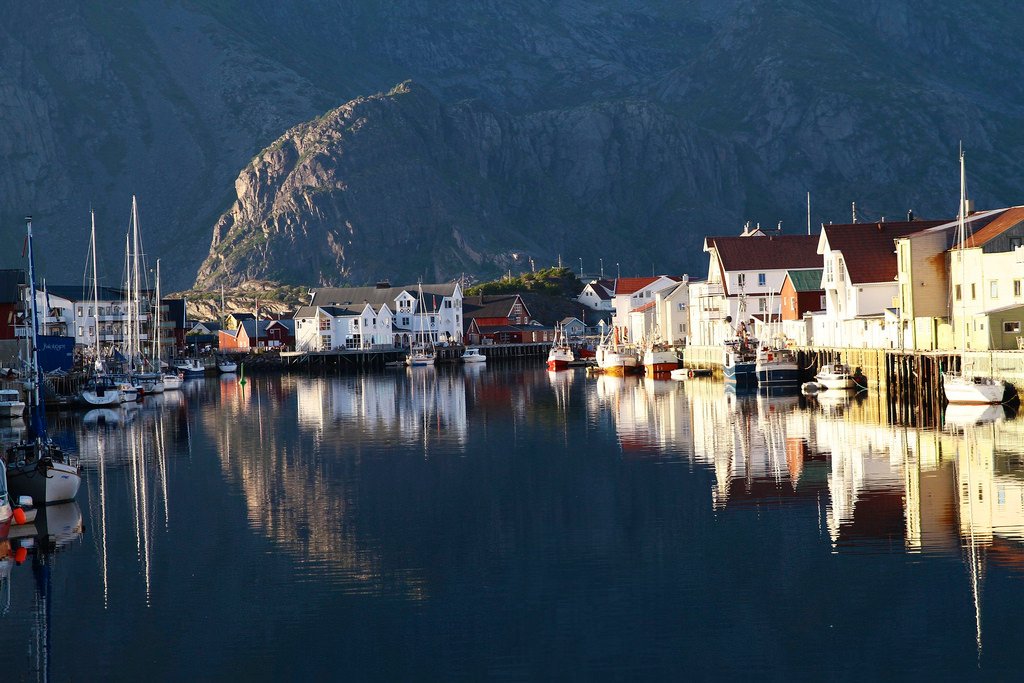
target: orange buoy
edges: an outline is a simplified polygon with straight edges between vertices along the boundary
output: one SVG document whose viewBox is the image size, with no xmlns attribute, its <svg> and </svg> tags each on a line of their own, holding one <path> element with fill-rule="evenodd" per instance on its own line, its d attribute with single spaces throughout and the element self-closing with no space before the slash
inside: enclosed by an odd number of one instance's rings
<svg viewBox="0 0 1024 683">
<path fill-rule="evenodd" d="M 20 508 L 15 508 L 13 511 L 13 520 L 15 524 L 20 525 L 25 524 L 26 520 L 26 516 L 24 510 Z"/>
<path fill-rule="evenodd" d="M 28 553 L 26 547 L 19 547 L 14 553 L 14 559 L 16 563 L 20 565 L 26 560 Z"/>
</svg>

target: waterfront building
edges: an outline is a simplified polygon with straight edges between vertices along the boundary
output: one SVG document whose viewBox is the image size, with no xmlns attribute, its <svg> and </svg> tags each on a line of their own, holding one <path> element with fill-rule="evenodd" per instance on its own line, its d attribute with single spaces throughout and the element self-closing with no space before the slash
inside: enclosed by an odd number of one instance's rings
<svg viewBox="0 0 1024 683">
<path fill-rule="evenodd" d="M 682 277 L 666 275 L 647 277 L 621 278 L 615 279 L 612 306 L 614 311 L 612 323 L 624 341 L 637 341 L 644 336 L 642 330 L 637 330 L 638 337 L 631 328 L 631 312 L 654 302 L 656 293 L 677 285 L 683 281 Z M 653 329 L 656 316 L 652 311 L 649 317 L 649 327 Z M 644 311 L 651 311 L 653 307 L 647 307 Z"/>
<path fill-rule="evenodd" d="M 336 349 L 359 349 L 408 348 L 416 341 L 440 343 L 459 343 L 463 337 L 463 294 L 459 284 L 410 285 L 394 287 L 384 280 L 373 287 L 341 288 L 324 288 L 311 290 L 311 303 L 294 313 L 296 351 L 322 351 Z"/>
<path fill-rule="evenodd" d="M 813 343 L 818 346 L 892 348 L 900 346 L 896 323 L 899 319 L 898 303 L 893 303 L 899 294 L 895 240 L 940 224 L 944 221 L 912 221 L 823 225 L 818 240 L 817 252 L 824 259 L 821 287 L 825 292 L 826 315 L 814 317 Z"/>
<path fill-rule="evenodd" d="M 735 336 L 740 325 L 752 326 L 756 316 L 765 319 L 780 313 L 779 293 L 786 275 L 791 270 L 821 269 L 822 257 L 817 251 L 818 238 L 814 236 L 766 234 L 758 229 L 736 236 L 706 237 L 703 250 L 709 254 L 708 276 L 706 281 L 696 283 L 689 289 L 690 325 L 690 345 L 717 346 L 727 339 Z"/>
<path fill-rule="evenodd" d="M 227 352 L 245 352 L 263 350 L 268 348 L 267 339 L 267 326 L 270 321 L 250 319 L 239 319 L 236 327 L 229 329 L 223 329 L 219 331 L 219 350 Z"/>
<path fill-rule="evenodd" d="M 614 295 L 615 281 L 599 279 L 585 285 L 582 291 L 577 297 L 577 301 L 595 311 L 602 312 L 611 312 L 615 310 L 612 301 Z"/>
<path fill-rule="evenodd" d="M 689 332 L 689 307 L 690 279 L 688 275 L 684 275 L 678 283 L 655 293 L 657 335 L 664 341 L 676 346 L 683 346 L 687 343 Z"/>
<path fill-rule="evenodd" d="M 586 333 L 586 324 L 578 318 L 574 317 L 565 317 L 558 324 L 567 339 L 571 341 L 577 341 L 583 338 Z"/>
<path fill-rule="evenodd" d="M 783 335 L 799 346 L 807 346 L 813 342 L 813 314 L 823 314 L 825 307 L 825 294 L 822 285 L 823 268 L 809 270 L 791 270 L 786 273 L 780 293 L 780 313 Z"/>
</svg>

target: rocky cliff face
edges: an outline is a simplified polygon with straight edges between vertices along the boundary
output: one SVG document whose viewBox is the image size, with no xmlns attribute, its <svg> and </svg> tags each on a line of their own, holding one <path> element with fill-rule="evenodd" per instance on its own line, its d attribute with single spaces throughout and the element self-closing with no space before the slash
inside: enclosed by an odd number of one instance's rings
<svg viewBox="0 0 1024 683">
<path fill-rule="evenodd" d="M 683 245 L 693 240 L 679 234 L 679 224 L 735 223 L 740 214 L 716 215 L 720 207 L 743 205 L 743 193 L 736 173 L 737 161 L 732 145 L 694 129 L 650 102 L 633 100 L 521 115 L 504 114 L 474 100 L 446 106 L 420 86 L 405 82 L 387 94 L 354 100 L 311 122 L 293 128 L 257 156 L 235 180 L 236 201 L 214 226 L 211 253 L 200 269 L 198 287 L 233 284 L 252 278 L 322 284 L 363 283 L 385 275 L 400 280 L 452 278 L 460 273 L 496 273 L 528 267 L 530 257 L 545 266 L 561 255 L 569 265 L 583 255 L 607 254 L 609 270 L 618 259 L 625 273 L 678 263 Z"/>
<path fill-rule="evenodd" d="M 288 224 L 243 216 L 295 236 L 355 217 L 364 236 L 404 225 L 410 242 L 438 254 L 440 273 L 477 264 L 500 269 L 512 248 L 576 259 L 630 262 L 634 271 L 648 272 L 651 259 L 641 249 L 658 249 L 657 269 L 691 268 L 700 234 L 736 230 L 741 218 L 801 231 L 807 190 L 812 193 L 813 222 L 847 219 L 851 200 L 866 218 L 901 215 L 910 207 L 923 216 L 949 215 L 955 208 L 957 143 L 967 146 L 970 190 L 980 207 L 1020 202 L 1024 138 L 1020 138 L 1024 15 L 1013 4 L 868 0 L 853 7 L 839 0 L 689 0 L 581 0 L 451 3 L 422 0 L 323 1 L 296 6 L 271 0 L 172 0 L 111 8 L 84 4 L 9 3 L 0 13 L 0 240 L 18 243 L 24 213 L 36 215 L 43 270 L 52 280 L 77 281 L 84 259 L 89 204 L 98 209 L 103 279 L 117 282 L 130 194 L 137 193 L 149 255 L 162 257 L 169 287 L 185 287 L 206 255 L 201 281 L 214 282 L 226 263 L 257 271 L 251 248 L 232 257 L 232 229 L 217 219 L 238 197 L 230 189 L 240 169 L 268 174 L 276 162 L 247 163 L 284 132 L 342 103 L 411 78 L 434 98 L 435 115 L 420 122 L 371 110 L 384 100 L 355 101 L 368 111 L 365 135 L 343 134 L 340 179 L 362 195 L 313 199 L 308 217 L 296 206 Z M 335 235 L 323 263 L 307 273 L 307 280 L 356 277 L 370 271 L 352 257 L 361 241 Z M 668 230 L 682 236 L 672 252 L 623 235 L 649 225 L 658 240 Z M 427 255 L 393 252 L 391 273 L 429 271 Z M 392 182 L 382 160 L 398 165 L 394 177 L 418 176 L 401 166 L 425 163 L 420 193 Z M 596 234 L 610 225 L 610 237 L 575 244 L 560 233 Z M 368 194 L 395 202 L 373 220 Z M 616 173 L 647 169 L 659 174 L 622 183 Z M 404 160 L 392 137 L 421 146 Z M 0 267 L 16 264 L 18 249 L 0 250 Z M 210 254 L 209 226 L 216 223 L 220 251 Z M 360 147 L 373 130 L 381 150 Z M 297 177 L 315 172 L 296 157 Z M 631 163 L 639 154 L 656 156 L 648 163 Z"/>
</svg>

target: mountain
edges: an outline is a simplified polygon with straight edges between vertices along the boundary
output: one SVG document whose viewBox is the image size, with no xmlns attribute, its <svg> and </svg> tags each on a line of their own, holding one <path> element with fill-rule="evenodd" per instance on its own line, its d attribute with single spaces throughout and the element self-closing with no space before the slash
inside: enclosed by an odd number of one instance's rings
<svg viewBox="0 0 1024 683">
<path fill-rule="evenodd" d="M 416 253 L 392 253 L 388 273 L 433 272 L 446 276 L 472 266 L 500 269 L 515 249 L 551 260 L 584 258 L 588 271 L 599 257 L 635 271 L 696 269 L 700 235 L 736 231 L 745 219 L 800 232 L 805 224 L 805 192 L 812 192 L 812 221 L 847 220 L 852 200 L 865 220 L 904 215 L 949 216 L 955 209 L 957 143 L 967 148 L 969 188 L 979 207 L 1020 203 L 1022 170 L 1021 112 L 1024 14 L 1012 2 L 869 0 L 853 5 L 836 0 L 581 0 L 445 3 L 422 0 L 338 0 L 292 4 L 266 0 L 170 0 L 158 3 L 8 3 L 0 9 L 0 162 L 0 240 L 20 244 L 22 215 L 35 214 L 43 271 L 53 280 L 77 281 L 84 262 L 89 204 L 98 208 L 102 276 L 117 281 L 131 193 L 137 193 L 149 257 L 162 256 L 170 287 L 186 287 L 202 264 L 201 283 L 239 278 L 219 269 L 228 261 L 260 275 L 250 252 L 228 253 L 246 221 L 271 240 L 279 229 L 299 237 L 308 218 L 299 210 L 284 224 L 234 213 L 249 169 L 273 170 L 282 183 L 300 180 L 265 158 L 276 140 L 301 137 L 349 106 L 365 110 L 382 154 L 368 155 L 370 132 L 339 138 L 341 153 L 318 152 L 332 181 L 360 187 L 363 197 L 342 199 L 330 185 L 308 222 L 313 248 L 321 251 L 332 210 L 359 220 L 360 235 L 384 247 L 404 215 Z M 378 268 L 357 262 L 355 239 L 345 258 L 327 257 L 307 279 L 355 278 Z M 426 163 L 419 191 L 385 182 L 384 159 L 399 166 L 396 178 L 412 179 L 402 164 Z M 414 204 L 394 207 L 394 215 L 374 216 L 366 193 Z M 420 146 L 408 159 L 384 142 L 393 135 Z M 621 185 L 613 173 L 668 173 Z M 369 98 L 411 78 L 410 92 Z M 0 266 L 18 263 L 18 249 L 0 250 Z M 412 112 L 435 113 L 422 127 L 409 126 Z M 677 160 L 632 161 L 656 151 Z M 495 148 L 475 149 L 473 140 L 490 140 Z M 501 137 L 472 126 L 485 120 Z M 555 151 L 582 159 L 543 158 Z M 297 196 L 290 185 L 277 197 Z"/>
<path fill-rule="evenodd" d="M 679 224 L 706 224 L 723 218 L 715 208 L 742 205 L 733 145 L 692 127 L 648 101 L 624 100 L 522 115 L 506 114 L 474 100 L 447 106 L 415 83 L 403 83 L 386 94 L 356 99 L 286 133 L 254 159 L 234 182 L 238 199 L 215 225 L 211 252 L 199 271 L 198 287 L 238 283 L 254 278 L 325 285 L 369 282 L 384 275 L 401 280 L 444 280 L 462 272 L 495 273 L 528 268 L 530 256 L 549 264 L 561 254 L 575 261 L 579 254 L 597 251 L 619 258 L 631 270 L 654 262 L 663 268 L 673 265 L 665 252 L 686 245 L 700 251 L 694 235 L 679 235 Z"/>
</svg>

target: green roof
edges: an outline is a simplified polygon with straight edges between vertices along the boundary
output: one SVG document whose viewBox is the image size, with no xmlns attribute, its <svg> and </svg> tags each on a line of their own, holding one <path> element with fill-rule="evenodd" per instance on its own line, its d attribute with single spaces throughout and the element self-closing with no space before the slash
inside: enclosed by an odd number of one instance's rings
<svg viewBox="0 0 1024 683">
<path fill-rule="evenodd" d="M 796 292 L 810 292 L 822 290 L 821 284 L 823 272 L 823 269 L 810 269 L 806 270 L 788 270 L 787 274 L 793 285 Z"/>
</svg>

